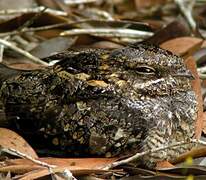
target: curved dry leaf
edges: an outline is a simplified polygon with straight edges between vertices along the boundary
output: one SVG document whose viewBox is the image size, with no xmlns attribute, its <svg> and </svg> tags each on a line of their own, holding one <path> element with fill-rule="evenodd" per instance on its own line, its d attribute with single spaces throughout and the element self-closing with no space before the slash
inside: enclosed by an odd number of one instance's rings
<svg viewBox="0 0 206 180">
<path fill-rule="evenodd" d="M 195 148 L 188 152 L 183 154 L 172 162 L 176 164 L 177 164 L 177 163 L 185 161 L 188 157 L 198 158 L 199 157 L 205 157 L 206 155 L 206 148 L 204 147 L 198 147 L 196 148 Z"/>
<path fill-rule="evenodd" d="M 137 9 L 146 8 L 147 8 L 157 5 L 161 5 L 166 3 L 166 0 L 146 0 L 148 1 L 142 0 L 136 0 L 134 1 Z"/>
<path fill-rule="evenodd" d="M 20 174 L 24 174 L 29 172 L 32 171 L 42 168 L 41 169 L 44 167 L 40 167 L 36 165 L 27 164 L 23 164 L 21 165 L 8 165 L 1 167 L 0 168 L 0 172 L 2 173 L 6 173 L 11 172 L 11 173 L 19 175 Z"/>
<path fill-rule="evenodd" d="M 165 168 L 169 168 L 176 167 L 174 165 L 167 161 L 159 161 L 161 162 L 157 162 L 156 169 Z"/>
<path fill-rule="evenodd" d="M 37 154 L 36 153 L 28 143 L 19 135 L 13 131 L 10 130 L 5 128 L 0 128 L 0 146 L 4 148 L 10 148 L 15 149 L 15 150 L 25 154 L 29 156 L 34 158 L 38 158 Z"/>
<path fill-rule="evenodd" d="M 158 171 L 166 173 L 173 173 L 181 175 L 191 175 L 191 174 L 195 176 L 196 175 L 206 175 L 206 167 L 204 166 L 186 166 L 184 167 L 177 167 L 171 168 L 159 169 Z"/>
<path fill-rule="evenodd" d="M 25 180 L 34 179 L 43 178 L 43 177 L 51 175 L 51 171 L 50 173 L 48 169 L 37 169 L 39 170 L 35 170 L 27 173 L 23 175 L 18 177 L 19 180 Z M 92 174 L 96 173 L 99 174 L 107 172 L 108 172 L 110 171 L 95 169 L 80 169 L 82 170 L 78 169 L 80 170 L 71 170 L 71 171 L 74 177 L 75 176 L 80 176 Z M 63 173 L 65 169 L 64 167 L 59 167 L 61 168 L 56 168 L 52 169 L 52 171 L 54 174 Z"/>
<path fill-rule="evenodd" d="M 165 42 L 160 45 L 162 48 L 170 51 L 174 53 L 175 54 L 185 57 L 189 57 L 190 56 L 196 51 L 201 48 L 201 46 L 203 42 L 203 40 L 198 38 L 192 37 L 181 37 L 179 38 L 175 38 L 171 40 Z"/>
<path fill-rule="evenodd" d="M 172 39 L 185 36 L 189 36 L 190 34 L 190 29 L 188 25 L 185 21 L 179 19 L 174 21 L 173 21 L 163 28 L 161 30 L 160 27 L 156 33 L 155 31 L 155 34 L 147 39 L 145 41 L 152 44 L 158 45 Z M 150 26 L 152 26 L 151 22 L 150 24 L 149 22 Z"/>
<path fill-rule="evenodd" d="M 87 175 L 92 173 L 96 173 L 109 172 L 101 169 L 104 167 L 109 164 L 117 160 L 117 158 L 39 158 L 40 161 L 45 162 L 51 165 L 56 165 L 57 167 L 52 169 L 55 172 L 61 172 L 65 169 L 67 169 L 71 171 L 73 175 L 79 176 L 82 175 Z M 22 179 L 32 179 L 41 177 L 49 175 L 50 173 L 47 168 L 44 167 L 29 160 L 25 159 L 16 159 L 14 160 L 9 160 L 4 162 L 4 163 L 5 164 L 0 166 L 0 172 L 5 172 L 3 173 L 9 172 L 14 173 L 12 174 L 18 175 L 22 174 Z"/>
<path fill-rule="evenodd" d="M 64 51 L 71 47 L 75 42 L 77 38 L 75 37 L 57 37 L 53 38 L 46 40 L 41 43 L 36 47 L 29 52 L 36 57 L 43 58 L 47 57 L 51 55 L 55 52 L 55 53 Z"/>
<path fill-rule="evenodd" d="M 51 165 L 55 165 L 59 167 L 66 167 L 72 170 L 79 169 L 89 169 L 98 168 L 100 169 L 106 165 L 113 162 L 117 160 L 119 158 L 53 158 L 50 157 L 46 158 L 38 158 L 39 161 L 45 162 Z M 7 164 L 12 165 L 20 165 L 24 164 L 31 165 L 35 165 L 32 161 L 24 159 L 16 159 L 14 160 L 10 160 L 6 161 Z M 37 166 L 39 166 L 38 164 Z"/>
<path fill-rule="evenodd" d="M 198 74 L 195 61 L 193 57 L 190 56 L 190 57 L 185 60 L 185 63 L 188 69 L 191 71 L 195 78 L 192 82 L 192 86 L 194 91 L 195 91 L 197 97 L 198 105 L 198 112 L 197 119 L 195 125 L 195 132 L 196 138 L 198 138 L 199 139 L 201 135 L 203 127 L 203 103 L 201 89 L 201 83 Z"/>
<path fill-rule="evenodd" d="M 29 20 L 37 14 L 39 12 L 35 13 L 31 12 L 29 14 L 29 12 L 18 16 L 18 17 L 13 18 L 7 21 L 0 23 L 0 32 L 10 32 L 17 29 L 22 26 L 25 22 Z M 61 23 L 67 23 L 68 21 L 68 19 L 64 18 L 65 17 L 54 15 L 49 13 L 45 13 L 45 11 L 37 20 L 36 19 L 32 25 L 33 26 L 37 27 L 41 26 L 45 26 L 50 25 Z"/>
<path fill-rule="evenodd" d="M 8 65 L 10 67 L 15 69 L 26 70 L 31 70 L 42 69 L 46 67 L 43 65 L 38 64 L 26 63 L 17 63 Z"/>
<path fill-rule="evenodd" d="M 206 134 L 206 112 L 204 112 L 203 115 L 203 133 Z"/>
</svg>

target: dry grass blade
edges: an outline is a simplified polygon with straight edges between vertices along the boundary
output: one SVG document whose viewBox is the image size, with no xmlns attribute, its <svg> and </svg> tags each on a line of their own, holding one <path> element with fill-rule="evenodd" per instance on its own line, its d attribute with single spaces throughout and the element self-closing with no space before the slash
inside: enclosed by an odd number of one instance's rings
<svg viewBox="0 0 206 180">
<path fill-rule="evenodd" d="M 85 3 L 93 3 L 99 1 L 97 0 L 64 0 L 64 3 L 69 5 L 73 5 Z"/>
<path fill-rule="evenodd" d="M 181 12 L 185 17 L 185 18 L 192 29 L 194 32 L 196 29 L 196 23 L 193 18 L 192 14 L 192 10 L 195 3 L 195 0 L 175 0 L 175 2 L 178 6 L 180 8 Z"/>
<path fill-rule="evenodd" d="M 45 62 L 36 57 L 35 57 L 28 52 L 23 50 L 22 49 L 15 46 L 9 42 L 5 40 L 1 39 L 0 40 L 0 44 L 2 44 L 10 48 L 15 51 L 31 60 L 32 62 L 48 66 L 48 63 Z"/>
<path fill-rule="evenodd" d="M 176 54 L 180 56 L 185 58 L 190 56 L 196 51 L 201 48 L 201 46 L 203 42 L 203 40 L 199 38 L 191 37 L 180 37 L 178 38 L 174 38 L 163 43 L 159 46 L 161 47 L 170 51 L 171 51 Z"/>
<path fill-rule="evenodd" d="M 12 9 L 0 10 L 0 14 L 3 15 L 13 14 L 17 14 L 21 13 L 21 14 L 33 12 L 31 13 L 37 13 L 41 12 L 46 8 L 42 6 L 39 6 L 35 8 L 28 8 L 16 9 Z M 61 11 L 47 8 L 45 12 L 46 12 L 56 15 L 65 16 L 68 14 L 65 12 Z"/>
<path fill-rule="evenodd" d="M 152 32 L 138 31 L 140 30 L 125 29 L 115 28 L 117 29 L 111 28 L 96 28 L 92 29 L 93 28 L 89 29 L 73 29 L 65 31 L 59 34 L 62 36 L 70 36 L 74 35 L 89 34 L 97 36 L 109 37 L 118 38 L 122 37 L 131 38 L 144 38 L 152 36 L 153 34 Z"/>
</svg>

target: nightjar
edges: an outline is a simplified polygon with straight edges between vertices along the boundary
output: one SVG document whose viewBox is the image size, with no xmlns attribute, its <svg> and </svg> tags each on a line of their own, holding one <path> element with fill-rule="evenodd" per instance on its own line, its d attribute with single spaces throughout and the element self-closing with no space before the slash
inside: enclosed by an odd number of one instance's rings
<svg viewBox="0 0 206 180">
<path fill-rule="evenodd" d="M 112 50 L 98 49 L 90 49 L 72 50 L 54 55 L 45 59 L 47 60 L 60 60 L 55 65 L 38 70 L 26 71 L 12 69 L 2 64 L 0 66 L 1 71 L 0 74 L 1 83 L 0 96 L 3 103 L 6 115 L 11 127 L 30 140 L 35 137 L 46 146 L 63 152 L 70 155 L 93 155 L 110 157 L 124 154 L 144 151 L 162 146 L 166 146 L 172 143 L 193 138 L 194 134 L 194 125 L 197 114 L 197 103 L 195 94 L 191 88 L 190 81 L 193 77 L 191 73 L 185 66 L 181 58 L 167 51 L 155 46 L 142 43 L 136 45 L 132 45 L 119 49 Z M 151 154 L 142 158 L 142 162 L 148 166 L 153 166 L 158 160 L 170 160 L 178 156 L 179 154 L 189 150 L 192 147 L 188 145 L 169 149 Z"/>
</svg>

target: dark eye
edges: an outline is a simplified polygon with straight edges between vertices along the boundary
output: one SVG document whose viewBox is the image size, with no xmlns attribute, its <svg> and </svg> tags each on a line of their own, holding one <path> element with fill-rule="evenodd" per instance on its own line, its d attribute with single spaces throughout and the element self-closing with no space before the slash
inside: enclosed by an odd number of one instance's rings
<svg viewBox="0 0 206 180">
<path fill-rule="evenodd" d="M 155 72 L 156 72 L 154 68 L 147 66 L 139 66 L 135 68 L 136 72 L 139 74 L 147 74 L 149 75 L 152 74 L 150 75 L 155 74 Z"/>
</svg>

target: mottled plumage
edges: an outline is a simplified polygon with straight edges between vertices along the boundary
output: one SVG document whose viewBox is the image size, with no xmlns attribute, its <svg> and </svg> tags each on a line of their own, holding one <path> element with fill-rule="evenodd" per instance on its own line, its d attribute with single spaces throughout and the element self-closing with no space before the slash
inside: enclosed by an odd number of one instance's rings
<svg viewBox="0 0 206 180">
<path fill-rule="evenodd" d="M 194 133 L 194 124 L 197 114 L 197 104 L 195 94 L 192 89 L 190 83 L 192 75 L 185 67 L 181 58 L 167 51 L 151 45 L 139 44 L 111 51 L 99 49 L 91 49 L 76 51 L 75 50 L 62 53 L 49 57 L 50 60 L 62 60 L 53 66 L 42 70 L 28 71 L 16 71 L 6 68 L 2 64 L 0 77 L 3 81 L 1 88 L 1 97 L 5 108 L 6 116 L 14 128 L 23 134 L 29 133 L 46 140 L 47 144 L 57 149 L 63 150 L 65 153 L 112 156 L 119 155 L 129 152 L 133 152 L 143 151 L 172 143 L 178 141 L 186 140 L 193 137 Z M 143 158 L 143 163 L 149 166 L 153 165 L 157 160 L 169 160 L 190 149 L 189 145 L 167 150 L 152 154 Z M 8 72 L 4 78 L 4 70 Z"/>
</svg>

